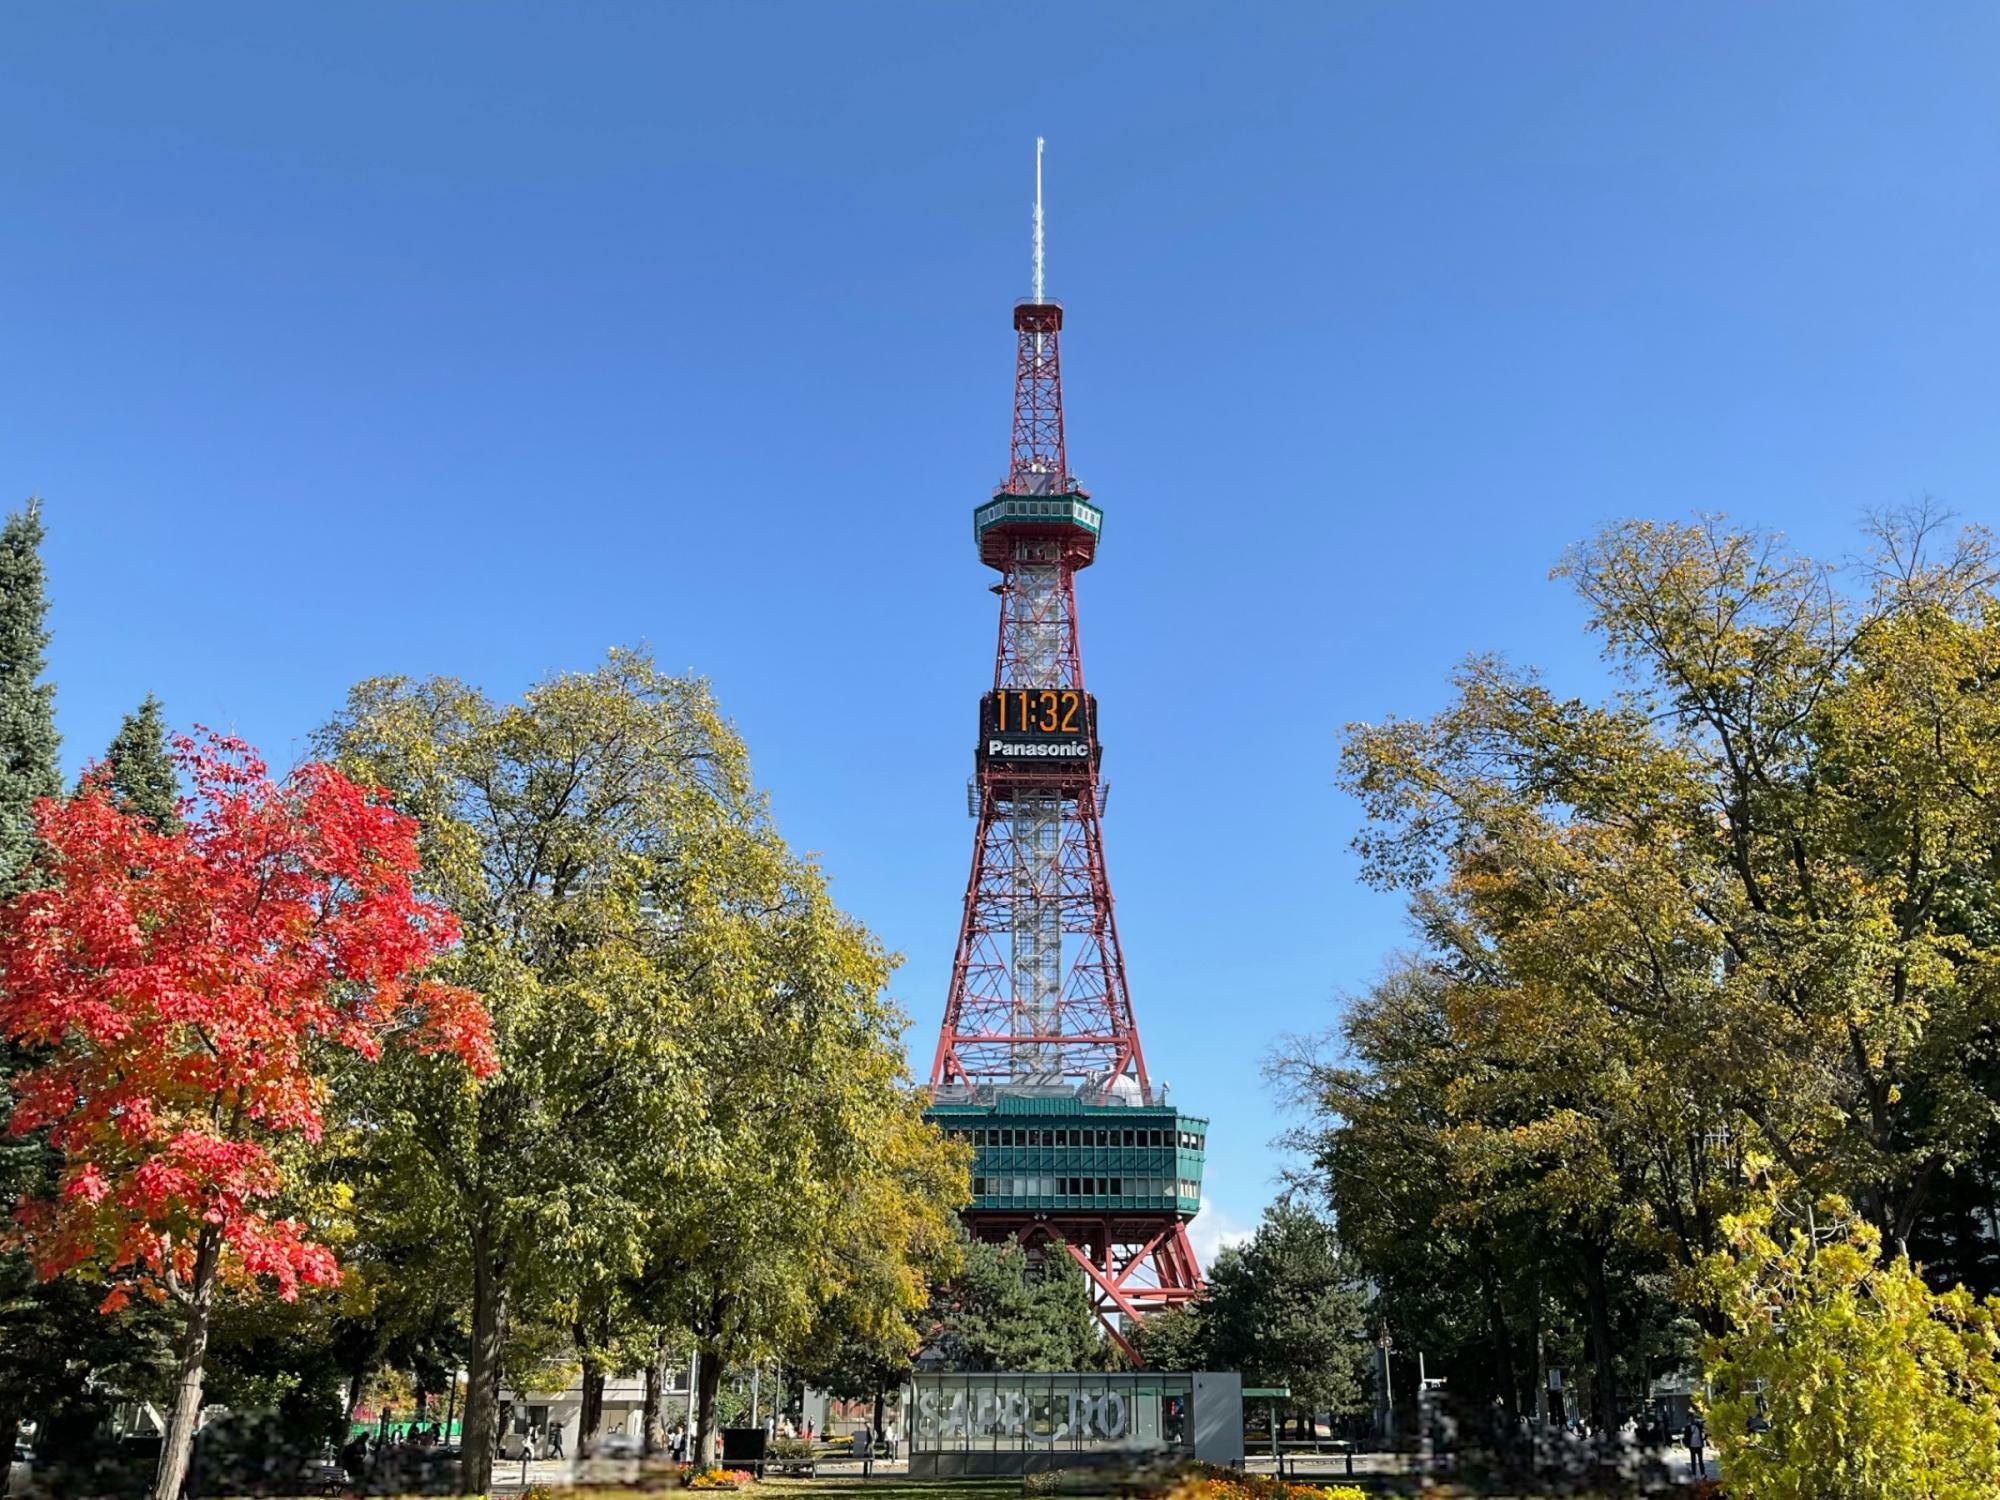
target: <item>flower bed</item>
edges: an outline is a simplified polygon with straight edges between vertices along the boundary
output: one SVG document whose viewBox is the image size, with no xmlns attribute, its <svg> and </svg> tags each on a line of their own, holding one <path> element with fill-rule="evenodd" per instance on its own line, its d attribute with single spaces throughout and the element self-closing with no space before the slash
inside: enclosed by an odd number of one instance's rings
<svg viewBox="0 0 2000 1500">
<path fill-rule="evenodd" d="M 1224 1470 L 1208 1470 L 1189 1474 L 1166 1493 L 1165 1500 L 1367 1500 L 1364 1491 L 1352 1486 L 1323 1487 L 1269 1476 Z"/>
<path fill-rule="evenodd" d="M 1366 1500 L 1365 1492 L 1352 1486 L 1325 1487 L 1200 1463 L 1180 1463 L 1169 1467 L 1123 1472 L 1108 1482 L 1104 1469 L 1060 1469 L 1031 1473 L 1024 1482 L 1024 1493 L 1030 1496 L 1099 1496 L 1110 1493 L 1161 1500 Z"/>
<path fill-rule="evenodd" d="M 688 1472 L 683 1481 L 685 1488 L 692 1490 L 736 1490 L 754 1482 L 754 1476 L 747 1471 L 711 1468 Z"/>
</svg>

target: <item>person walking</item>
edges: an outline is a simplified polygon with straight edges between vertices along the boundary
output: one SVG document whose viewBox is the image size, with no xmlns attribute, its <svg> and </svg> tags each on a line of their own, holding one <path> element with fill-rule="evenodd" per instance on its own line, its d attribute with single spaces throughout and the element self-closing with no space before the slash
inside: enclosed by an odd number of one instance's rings
<svg viewBox="0 0 2000 1500">
<path fill-rule="evenodd" d="M 554 1460 L 565 1459 L 563 1436 L 563 1427 L 561 1423 L 551 1421 L 548 1430 L 548 1458 Z"/>
<path fill-rule="evenodd" d="M 1684 1439 L 1689 1455 L 1691 1477 L 1700 1478 L 1705 1477 L 1705 1455 L 1706 1437 L 1704 1420 L 1700 1412 L 1692 1412 L 1684 1433 Z"/>
<path fill-rule="evenodd" d="M 340 1452 L 340 1464 L 352 1482 L 358 1486 L 367 1473 L 369 1439 L 366 1430 L 354 1435 Z"/>
</svg>

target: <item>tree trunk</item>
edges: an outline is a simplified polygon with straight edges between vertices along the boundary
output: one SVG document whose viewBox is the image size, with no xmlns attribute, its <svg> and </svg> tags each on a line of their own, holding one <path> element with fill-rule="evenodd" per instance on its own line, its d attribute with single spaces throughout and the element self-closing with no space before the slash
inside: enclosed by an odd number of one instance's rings
<svg viewBox="0 0 2000 1500">
<path fill-rule="evenodd" d="M 200 1410 L 204 1367 L 214 1289 L 221 1252 L 220 1227 L 205 1222 L 199 1235 L 189 1288 L 175 1390 L 153 1488 L 153 1500 L 178 1500 L 185 1482 Z"/>
<path fill-rule="evenodd" d="M 473 1276 L 472 1336 L 468 1364 L 468 1380 L 462 1430 L 461 1493 L 483 1495 L 489 1491 L 498 1439 L 497 1424 L 501 1350 L 506 1316 L 506 1292 L 502 1267 L 491 1254 L 484 1229 L 474 1233 L 472 1246 Z"/>
<path fill-rule="evenodd" d="M 351 1424 L 368 1371 L 363 1367 L 357 1366 L 350 1374 L 345 1395 L 342 1422 L 342 1443 L 348 1441 L 347 1431 Z"/>
<path fill-rule="evenodd" d="M 1611 1333 L 1606 1269 L 1601 1249 L 1592 1248 L 1586 1267 L 1586 1289 L 1594 1370 L 1596 1411 L 1594 1417 L 1602 1435 L 1608 1439 L 1615 1429 L 1618 1416 L 1616 1405 L 1616 1372 Z"/>
<path fill-rule="evenodd" d="M 656 1457 L 666 1446 L 665 1424 L 663 1418 L 663 1394 L 667 1381 L 665 1339 L 660 1337 L 656 1342 L 644 1372 L 644 1392 L 642 1412 L 642 1457 Z"/>
<path fill-rule="evenodd" d="M 1535 1325 L 1534 1332 L 1536 1366 L 1534 1400 L 1537 1432 L 1545 1434 L 1548 1430 L 1551 1416 L 1548 1395 L 1549 1371 L 1542 1305 L 1541 1283 L 1539 1273 L 1535 1279 L 1533 1300 Z"/>
<path fill-rule="evenodd" d="M 696 1399 L 696 1429 L 695 1468 L 700 1469 L 712 1467 L 717 1463 L 717 1434 L 715 1420 L 715 1404 L 721 1373 L 721 1361 L 713 1349 L 702 1349 L 698 1364 Z"/>
<path fill-rule="evenodd" d="M 577 1448 L 580 1455 L 588 1455 L 593 1451 L 601 1426 L 606 1372 L 600 1355 L 586 1354 L 582 1357 L 581 1402 Z"/>
<path fill-rule="evenodd" d="M 0 1412 L 0 1498 L 8 1494 L 10 1486 L 11 1468 L 21 1422 L 21 1414 L 18 1408 L 10 1406 Z"/>
<path fill-rule="evenodd" d="M 882 1386 L 878 1381 L 874 1391 L 872 1420 L 873 1430 L 871 1435 L 874 1442 L 878 1444 L 883 1440 L 885 1428 L 885 1394 Z M 772 1416 L 776 1416 L 779 1402 L 774 1399 Z"/>
<path fill-rule="evenodd" d="M 1490 1256 L 1483 1252 L 1480 1256 L 1480 1268 L 1489 1327 L 1504 1410 L 1511 1430 L 1518 1407 L 1519 1393 L 1511 1339 L 1501 1298 L 1497 1274 Z"/>
</svg>

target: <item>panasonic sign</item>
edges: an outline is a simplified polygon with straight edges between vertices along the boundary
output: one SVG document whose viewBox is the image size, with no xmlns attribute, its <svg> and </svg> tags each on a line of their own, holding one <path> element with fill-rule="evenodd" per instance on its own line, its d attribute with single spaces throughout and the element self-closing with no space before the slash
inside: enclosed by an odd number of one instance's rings
<svg viewBox="0 0 2000 1500">
<path fill-rule="evenodd" d="M 1081 740 L 1046 741 L 1029 739 L 1018 740 L 995 737 L 986 740 L 986 756 L 991 759 L 1086 759 L 1090 752 L 1090 744 Z"/>
</svg>

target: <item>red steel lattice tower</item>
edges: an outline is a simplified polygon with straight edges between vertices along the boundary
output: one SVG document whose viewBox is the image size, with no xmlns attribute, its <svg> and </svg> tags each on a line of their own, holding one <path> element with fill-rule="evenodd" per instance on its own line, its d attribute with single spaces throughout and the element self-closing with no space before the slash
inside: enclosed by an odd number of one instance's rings
<svg viewBox="0 0 2000 1500">
<path fill-rule="evenodd" d="M 991 691 L 982 698 L 970 806 L 978 824 L 947 1003 L 932 1070 L 933 1119 L 975 1146 L 974 1200 L 964 1220 L 986 1239 L 1020 1238 L 1030 1249 L 1059 1245 L 1083 1267 L 1107 1330 L 1125 1347 L 1128 1321 L 1193 1298 L 1203 1284 L 1186 1228 L 1198 1207 L 1207 1123 L 1170 1109 L 1149 1077 L 1129 990 L 1104 852 L 1102 758 L 1095 699 L 1086 691 L 1078 628 L 1075 575 L 1094 560 L 1104 515 L 1068 471 L 1060 373 L 1062 307 L 1042 297 L 1038 141 L 1035 296 L 1013 309 L 1017 348 L 1012 438 L 1007 481 L 974 515 L 980 560 L 998 572 L 999 622 Z"/>
</svg>

